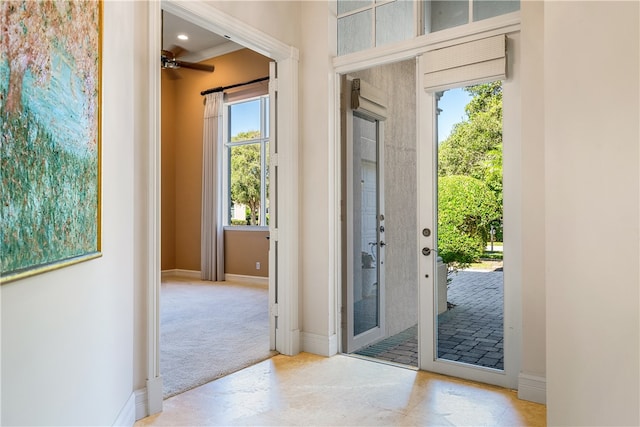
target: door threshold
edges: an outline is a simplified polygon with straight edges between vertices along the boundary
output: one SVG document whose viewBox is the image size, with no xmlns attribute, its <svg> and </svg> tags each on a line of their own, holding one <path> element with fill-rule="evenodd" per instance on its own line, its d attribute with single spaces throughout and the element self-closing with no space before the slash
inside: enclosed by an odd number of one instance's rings
<svg viewBox="0 0 640 427">
<path fill-rule="evenodd" d="M 352 353 L 353 354 L 345 353 L 339 353 L 345 356 L 364 360 L 381 364 L 417 371 L 419 370 L 419 367 L 411 365 L 404 364 L 396 362 L 388 361 L 383 359 L 379 359 L 374 357 L 368 356 Z"/>
</svg>

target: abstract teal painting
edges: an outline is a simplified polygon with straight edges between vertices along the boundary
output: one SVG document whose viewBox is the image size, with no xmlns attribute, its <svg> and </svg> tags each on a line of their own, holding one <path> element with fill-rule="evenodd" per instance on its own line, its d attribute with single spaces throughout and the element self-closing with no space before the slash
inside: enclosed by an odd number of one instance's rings
<svg viewBox="0 0 640 427">
<path fill-rule="evenodd" d="M 25 1 L 0 1 L 0 284 L 98 257 L 101 249 L 101 140 L 101 71 L 102 1 Z"/>
</svg>

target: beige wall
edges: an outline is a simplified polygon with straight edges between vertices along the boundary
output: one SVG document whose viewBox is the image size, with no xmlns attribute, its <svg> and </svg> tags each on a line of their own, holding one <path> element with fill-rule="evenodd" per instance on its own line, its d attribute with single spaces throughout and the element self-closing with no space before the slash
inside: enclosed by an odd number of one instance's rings
<svg viewBox="0 0 640 427">
<path fill-rule="evenodd" d="M 216 66 L 213 73 L 182 69 L 176 71 L 180 79 L 170 80 L 163 76 L 163 145 L 162 149 L 163 159 L 162 268 L 200 271 L 200 240 L 202 149 L 202 120 L 204 109 L 201 91 L 214 87 L 230 85 L 268 76 L 269 60 L 263 56 L 251 51 L 243 49 L 205 62 Z M 169 96 L 165 98 L 164 88 Z M 165 165 L 168 172 L 165 176 Z"/>
<path fill-rule="evenodd" d="M 385 228 L 384 239 L 387 244 L 385 250 L 385 332 L 387 336 L 394 335 L 416 324 L 418 320 L 418 307 L 417 262 L 416 253 L 417 249 L 416 226 L 417 222 L 416 173 L 416 95 L 415 80 L 416 64 L 414 60 L 408 60 L 353 73 L 353 77 L 358 77 L 384 92 L 387 97 L 387 118 L 384 123 L 384 166 Z"/>
<path fill-rule="evenodd" d="M 544 60 L 543 44 L 544 4 L 541 0 L 521 2 L 522 24 L 521 38 L 520 73 L 521 98 L 527 102 L 521 102 L 522 116 L 521 124 L 522 226 L 522 306 L 522 360 L 521 373 L 544 380 L 546 376 L 546 353 L 545 269 L 545 185 L 544 111 L 544 76 L 543 72 Z M 540 394 L 544 396 L 544 390 Z"/>
<path fill-rule="evenodd" d="M 546 257 L 546 324 L 548 425 L 640 425 L 640 301 L 639 297 L 640 227 L 640 129 L 638 124 L 640 115 L 640 2 L 558 2 L 553 1 L 544 3 L 544 114 Z"/>
<path fill-rule="evenodd" d="M 134 226 L 137 203 L 145 194 L 138 194 L 134 185 L 137 168 L 134 161 L 136 144 L 135 131 L 138 115 L 134 105 L 139 94 L 134 77 L 136 68 L 134 2 L 104 2 L 104 32 L 102 82 L 102 257 L 0 286 L 1 338 L 1 425 L 113 425 L 134 390 L 134 294 L 136 266 L 134 262 L 137 231 Z"/>
<path fill-rule="evenodd" d="M 175 142 L 176 130 L 176 115 L 177 111 L 176 100 L 176 81 L 169 79 L 167 73 L 161 72 L 161 92 L 162 96 L 161 107 L 161 221 L 161 270 L 167 270 L 176 269 L 176 146 Z"/>
<path fill-rule="evenodd" d="M 224 242 L 225 252 L 225 274 L 231 274 L 262 277 L 268 277 L 269 273 L 268 259 L 269 243 L 267 239 L 269 235 L 268 230 L 259 231 L 255 230 L 241 230 L 225 229 L 224 234 L 225 238 Z M 260 264 L 260 269 L 255 268 L 258 261 Z"/>
</svg>

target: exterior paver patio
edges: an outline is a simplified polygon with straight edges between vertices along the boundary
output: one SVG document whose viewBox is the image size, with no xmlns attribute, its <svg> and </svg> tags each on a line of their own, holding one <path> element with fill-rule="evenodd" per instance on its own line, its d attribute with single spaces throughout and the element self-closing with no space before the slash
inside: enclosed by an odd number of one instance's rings
<svg viewBox="0 0 640 427">
<path fill-rule="evenodd" d="M 440 358 L 502 370 L 504 366 L 503 345 L 503 271 L 460 271 L 454 275 L 448 290 L 448 301 L 455 306 L 438 316 L 438 357 Z M 417 326 L 413 326 L 402 332 L 358 351 L 357 354 L 406 365 L 418 366 L 418 353 Z"/>
</svg>

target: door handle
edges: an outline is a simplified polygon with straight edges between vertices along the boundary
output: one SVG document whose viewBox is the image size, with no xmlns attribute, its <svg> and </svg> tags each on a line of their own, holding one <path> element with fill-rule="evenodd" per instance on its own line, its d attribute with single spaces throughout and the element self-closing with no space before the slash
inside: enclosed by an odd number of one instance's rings
<svg viewBox="0 0 640 427">
<path fill-rule="evenodd" d="M 425 256 L 429 256 L 431 253 L 432 251 L 433 250 L 427 247 L 424 247 L 422 250 L 422 254 Z"/>
<path fill-rule="evenodd" d="M 379 244 L 380 247 L 382 247 L 386 246 L 386 243 L 385 242 L 381 240 Z"/>
</svg>

